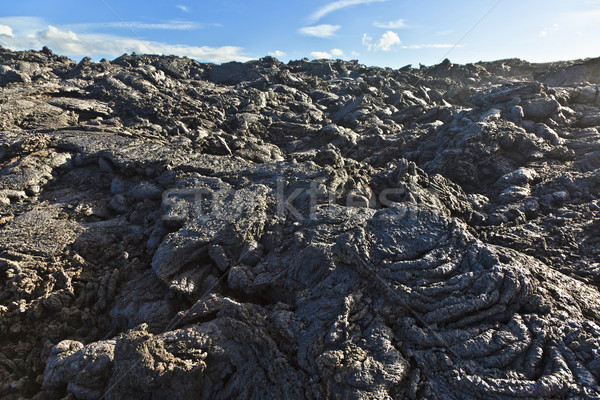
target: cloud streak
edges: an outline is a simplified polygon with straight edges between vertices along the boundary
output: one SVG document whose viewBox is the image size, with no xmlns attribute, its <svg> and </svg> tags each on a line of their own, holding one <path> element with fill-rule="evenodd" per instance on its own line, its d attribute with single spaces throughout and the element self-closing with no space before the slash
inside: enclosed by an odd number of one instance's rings
<svg viewBox="0 0 600 400">
<path fill-rule="evenodd" d="M 124 53 L 135 52 L 139 54 L 159 54 L 185 56 L 201 61 L 220 63 L 230 61 L 247 61 L 252 59 L 244 54 L 242 47 L 230 46 L 217 47 L 177 45 L 112 35 L 100 34 L 83 34 L 79 35 L 69 30 L 62 30 L 49 24 L 46 28 L 39 30 L 26 29 L 13 27 L 13 36 L 0 35 L 0 45 L 16 50 L 40 49 L 44 46 L 48 46 L 57 53 L 76 58 L 86 56 L 98 59 L 102 57 L 117 57 Z"/>
<path fill-rule="evenodd" d="M 395 29 L 406 28 L 407 26 L 404 19 L 399 19 L 397 20 L 384 23 L 378 22 L 373 23 L 374 26 L 379 28 L 386 29 Z"/>
<path fill-rule="evenodd" d="M 304 35 L 312 36 L 322 38 L 329 38 L 334 37 L 336 32 L 342 27 L 338 25 L 321 24 L 321 25 L 312 26 L 300 28 L 298 32 Z"/>
<path fill-rule="evenodd" d="M 462 48 L 463 46 L 464 45 L 442 44 L 417 44 L 413 45 L 408 45 L 400 46 L 401 49 L 417 50 L 424 49 L 437 49 L 454 48 L 454 47 L 458 48 Z"/>
<path fill-rule="evenodd" d="M 318 9 L 309 16 L 309 21 L 315 22 L 319 20 L 327 15 L 331 13 L 339 10 L 345 8 L 356 5 L 376 3 L 377 2 L 385 2 L 389 0 L 338 0 L 322 7 Z"/>
<path fill-rule="evenodd" d="M 147 23 L 136 21 L 113 22 L 99 23 L 92 23 L 72 24 L 60 26 L 61 29 L 78 30 L 104 29 L 109 28 L 125 29 L 148 30 L 189 30 L 204 29 L 223 26 L 221 24 L 213 23 L 198 23 L 193 21 L 173 20 L 159 23 Z"/>
<path fill-rule="evenodd" d="M 218 23 L 200 23 L 193 21 L 177 19 L 155 23 L 149 23 L 137 21 L 123 21 L 92 23 L 82 23 L 59 25 L 54 25 L 61 30 L 70 30 L 81 33 L 83 32 L 106 29 L 125 29 L 148 30 L 172 30 L 176 31 L 215 28 L 223 27 L 223 25 Z M 22 17 L 0 17 L 0 24 L 10 27 L 15 31 L 37 31 L 46 29 L 48 24 L 43 18 L 28 16 Z"/>
</svg>

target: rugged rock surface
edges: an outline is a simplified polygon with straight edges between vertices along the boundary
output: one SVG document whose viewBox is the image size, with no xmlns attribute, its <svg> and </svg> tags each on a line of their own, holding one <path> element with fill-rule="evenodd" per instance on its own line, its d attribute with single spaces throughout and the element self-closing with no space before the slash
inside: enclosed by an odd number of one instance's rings
<svg viewBox="0 0 600 400">
<path fill-rule="evenodd" d="M 515 60 L 461 66 L 447 62 L 431 67 L 392 69 L 369 68 L 354 62 L 301 60 L 285 65 L 270 57 L 247 63 L 212 65 L 174 57 L 125 55 L 113 61 L 75 63 L 46 49 L 40 52 L 0 51 L 0 399 L 135 399 L 190 398 L 221 399 L 359 399 L 600 398 L 600 131 L 600 59 L 539 65 Z"/>
</svg>

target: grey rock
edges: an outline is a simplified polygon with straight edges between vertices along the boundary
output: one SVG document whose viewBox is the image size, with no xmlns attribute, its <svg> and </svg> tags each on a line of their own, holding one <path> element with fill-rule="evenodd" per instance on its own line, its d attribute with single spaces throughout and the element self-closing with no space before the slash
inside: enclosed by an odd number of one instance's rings
<svg viewBox="0 0 600 400">
<path fill-rule="evenodd" d="M 527 186 L 531 183 L 538 178 L 538 173 L 534 169 L 528 168 L 520 168 L 503 176 L 498 180 L 498 185 L 514 185 Z"/>
<path fill-rule="evenodd" d="M 49 356 L 44 375 L 43 385 L 47 388 L 60 388 L 67 384 L 67 390 L 78 398 L 92 400 L 100 398 L 106 390 L 106 379 L 112 374 L 115 340 L 97 342 L 84 347 L 80 342 L 65 340 L 56 345 Z"/>
<path fill-rule="evenodd" d="M 217 193 L 207 190 L 203 192 L 198 188 L 187 188 L 196 194 L 189 205 L 193 216 L 185 226 L 175 233 L 169 235 L 160 246 L 153 257 L 152 267 L 159 278 L 168 281 L 188 263 L 204 256 L 208 251 L 210 245 L 221 245 L 235 253 L 239 253 L 245 242 L 260 237 L 266 221 L 266 194 L 269 190 L 261 184 L 254 187 L 233 192 L 224 185 Z"/>
<path fill-rule="evenodd" d="M 557 145 L 564 144 L 564 140 L 561 138 L 559 136 L 555 131 L 544 124 L 538 124 L 535 128 L 535 133 L 540 137 L 546 140 L 552 144 Z"/>
<path fill-rule="evenodd" d="M 542 98 L 524 102 L 522 105 L 525 118 L 530 119 L 536 121 L 541 121 L 545 120 L 553 115 L 560 107 L 560 103 L 554 99 L 548 99 Z"/>
<path fill-rule="evenodd" d="M 523 108 L 520 106 L 513 106 L 510 111 L 511 120 L 517 125 L 521 125 L 525 116 Z"/>
<path fill-rule="evenodd" d="M 0 249 L 3 251 L 10 251 L 28 255 L 49 256 L 58 256 L 65 247 L 74 243 L 83 230 L 79 223 L 61 218 L 59 209 L 54 207 L 37 207 L 20 215 L 11 222 L 0 228 Z"/>
</svg>

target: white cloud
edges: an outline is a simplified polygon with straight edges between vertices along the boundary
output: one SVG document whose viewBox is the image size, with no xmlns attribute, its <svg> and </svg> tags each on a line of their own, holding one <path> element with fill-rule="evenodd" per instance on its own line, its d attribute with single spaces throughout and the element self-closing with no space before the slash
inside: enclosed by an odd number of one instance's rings
<svg viewBox="0 0 600 400">
<path fill-rule="evenodd" d="M 313 26 L 300 28 L 299 33 L 306 35 L 318 37 L 323 38 L 329 38 L 335 36 L 335 33 L 342 27 L 338 25 L 321 24 L 323 25 L 319 25 Z"/>
<path fill-rule="evenodd" d="M 395 29 L 406 28 L 407 26 L 404 19 L 398 19 L 398 20 L 387 22 L 386 23 L 376 22 L 373 25 L 376 27 L 384 29 Z"/>
<path fill-rule="evenodd" d="M 314 51 L 310 53 L 311 58 L 314 59 L 325 59 L 340 58 L 344 58 L 345 56 L 344 51 L 338 48 L 334 48 L 329 51 Z"/>
<path fill-rule="evenodd" d="M 315 51 L 310 53 L 310 57 L 313 59 L 331 59 L 332 57 L 332 55 L 330 53 L 321 51 Z"/>
<path fill-rule="evenodd" d="M 309 17 L 312 22 L 317 21 L 322 18 L 328 14 L 333 12 L 350 6 L 364 4 L 368 4 L 378 2 L 384 2 L 389 0 L 339 0 L 332 3 L 326 5 L 320 8 L 313 13 Z"/>
<path fill-rule="evenodd" d="M 336 48 L 335 48 L 330 51 L 330 52 L 332 56 L 337 57 L 343 57 L 345 56 L 343 50 Z"/>
<path fill-rule="evenodd" d="M 62 29 L 79 30 L 87 30 L 107 28 L 117 28 L 143 30 L 187 30 L 204 29 L 214 27 L 222 27 L 222 24 L 210 23 L 200 23 L 192 21 L 178 20 L 171 20 L 160 23 L 147 23 L 136 21 L 110 22 L 100 23 L 87 23 L 63 25 L 58 28 Z"/>
<path fill-rule="evenodd" d="M 190 12 L 189 8 L 187 6 L 183 5 L 176 5 L 176 9 L 177 8 L 184 12 Z"/>
<path fill-rule="evenodd" d="M 19 28 L 12 26 L 14 33 L 12 37 L 4 35 L 0 37 L 0 45 L 16 50 L 40 49 L 44 46 L 51 48 L 54 52 L 76 58 L 77 57 L 89 56 L 93 58 L 110 57 L 117 57 L 124 53 L 135 52 L 139 54 L 159 54 L 185 56 L 198 60 L 218 63 L 230 61 L 247 61 L 251 59 L 244 55 L 242 48 L 233 46 L 212 47 L 200 46 L 175 45 L 159 42 L 136 39 L 114 35 L 96 34 L 77 34 L 72 31 L 66 31 L 50 25 L 40 30 L 33 29 L 20 25 Z"/>
<path fill-rule="evenodd" d="M 286 53 L 282 51 L 276 50 L 276 51 L 267 53 L 269 54 L 269 55 L 276 58 L 280 58 L 286 56 Z"/>
<path fill-rule="evenodd" d="M 1 25 L 0 23 L 0 35 L 3 35 L 11 37 L 13 36 L 13 31 L 11 27 L 6 25 Z"/>
<path fill-rule="evenodd" d="M 362 44 L 366 46 L 369 51 L 384 51 L 386 52 L 395 50 L 402 42 L 399 37 L 395 32 L 391 31 L 386 31 L 375 44 L 372 37 L 364 33 L 362 40 Z"/>
<path fill-rule="evenodd" d="M 395 32 L 391 31 L 386 31 L 382 36 L 376 45 L 376 48 L 383 51 L 391 51 L 395 45 L 398 45 L 402 43 L 399 37 Z"/>
</svg>

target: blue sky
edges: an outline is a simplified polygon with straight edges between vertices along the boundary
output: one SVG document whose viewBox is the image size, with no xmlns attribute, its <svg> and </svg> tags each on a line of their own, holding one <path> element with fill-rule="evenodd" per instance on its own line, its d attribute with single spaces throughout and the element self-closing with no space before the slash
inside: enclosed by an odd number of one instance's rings
<svg viewBox="0 0 600 400">
<path fill-rule="evenodd" d="M 243 61 L 273 55 L 285 62 L 303 58 L 327 58 L 356 59 L 365 64 L 396 68 L 409 64 L 436 64 L 446 57 L 461 63 L 516 57 L 536 62 L 600 56 L 600 0 L 457 0 L 452 2 L 435 0 L 334 0 L 274 1 L 208 0 L 204 1 L 176 0 L 172 2 L 150 0 L 140 1 L 92 0 L 82 1 L 60 0 L 3 1 L 0 13 L 0 46 L 17 50 L 38 49 L 47 44 L 56 53 L 78 60 L 87 55 L 96 60 L 102 58 L 113 59 L 126 52 L 173 54 L 210 62 Z"/>
</svg>

